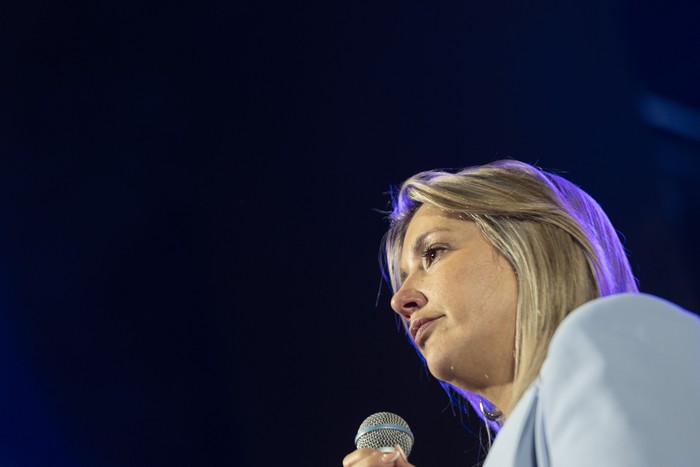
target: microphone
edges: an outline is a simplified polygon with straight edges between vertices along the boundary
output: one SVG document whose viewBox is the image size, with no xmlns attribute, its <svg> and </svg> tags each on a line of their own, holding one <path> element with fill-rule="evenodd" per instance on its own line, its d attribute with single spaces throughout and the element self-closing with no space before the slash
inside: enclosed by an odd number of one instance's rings
<svg viewBox="0 0 700 467">
<path fill-rule="evenodd" d="M 356 448 L 370 448 L 379 450 L 383 452 L 394 452 L 397 444 L 401 446 L 407 457 L 409 456 L 414 442 L 414 436 L 405 420 L 401 417 L 393 413 L 387 412 L 380 412 L 369 416 L 362 423 L 359 428 L 355 440 Z"/>
</svg>

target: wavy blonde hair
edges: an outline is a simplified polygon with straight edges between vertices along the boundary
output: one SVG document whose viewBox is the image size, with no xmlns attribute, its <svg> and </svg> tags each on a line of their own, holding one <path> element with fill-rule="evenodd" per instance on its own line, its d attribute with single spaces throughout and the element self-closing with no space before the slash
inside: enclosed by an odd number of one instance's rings
<svg viewBox="0 0 700 467">
<path fill-rule="evenodd" d="M 430 171 L 420 173 L 405 181 L 393 198 L 393 210 L 390 215 L 390 228 L 383 239 L 385 271 L 394 293 L 401 287 L 400 258 L 403 241 L 408 225 L 418 208 L 425 204 L 444 210 L 447 214 L 475 222 L 484 235 L 513 267 L 518 282 L 512 398 L 505 409 L 509 412 L 538 375 L 553 334 L 563 319 L 578 306 L 593 299 L 611 294 L 638 291 L 626 254 L 617 234 L 603 210 L 588 194 L 564 178 L 516 160 L 501 160 L 486 165 L 466 168 L 458 172 Z"/>
</svg>

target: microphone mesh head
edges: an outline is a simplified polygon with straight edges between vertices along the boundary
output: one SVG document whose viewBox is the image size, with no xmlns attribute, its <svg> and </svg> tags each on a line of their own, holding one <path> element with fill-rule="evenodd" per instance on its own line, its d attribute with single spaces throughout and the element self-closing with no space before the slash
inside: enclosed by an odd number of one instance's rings
<svg viewBox="0 0 700 467">
<path fill-rule="evenodd" d="M 357 448 L 366 448 L 379 449 L 385 447 L 393 447 L 398 444 L 404 451 L 407 457 L 410 454 L 414 440 L 413 435 L 406 421 L 401 417 L 395 414 L 388 412 L 380 412 L 367 417 L 360 426 L 355 441 Z"/>
</svg>

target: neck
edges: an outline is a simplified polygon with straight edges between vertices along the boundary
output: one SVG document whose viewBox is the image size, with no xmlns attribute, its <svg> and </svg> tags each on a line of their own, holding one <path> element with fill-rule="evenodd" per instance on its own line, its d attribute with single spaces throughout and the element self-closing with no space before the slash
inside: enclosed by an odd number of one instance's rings
<svg viewBox="0 0 700 467">
<path fill-rule="evenodd" d="M 507 418 L 509 410 L 509 405 L 512 394 L 512 382 L 501 385 L 488 387 L 476 392 L 485 397 L 490 402 L 500 411 L 503 413 L 504 418 Z"/>
<path fill-rule="evenodd" d="M 466 385 L 455 384 L 454 382 L 450 382 L 451 385 L 457 389 L 473 394 L 481 396 L 488 400 L 494 407 L 494 411 L 499 411 L 502 413 L 504 420 L 509 415 L 510 407 L 509 407 L 512 394 L 513 383 L 511 382 L 483 387 L 465 387 Z"/>
</svg>

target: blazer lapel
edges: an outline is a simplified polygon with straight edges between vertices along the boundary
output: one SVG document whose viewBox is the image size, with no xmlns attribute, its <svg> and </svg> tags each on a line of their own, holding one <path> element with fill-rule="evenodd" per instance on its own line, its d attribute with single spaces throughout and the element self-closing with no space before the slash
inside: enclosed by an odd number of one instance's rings
<svg viewBox="0 0 700 467">
<path fill-rule="evenodd" d="M 523 395 L 499 433 L 484 463 L 484 467 L 543 467 L 549 464 L 538 464 L 535 436 L 539 388 L 537 380 Z"/>
</svg>

